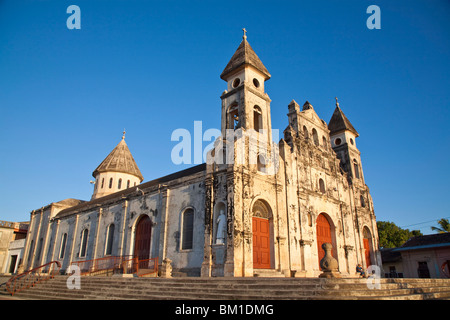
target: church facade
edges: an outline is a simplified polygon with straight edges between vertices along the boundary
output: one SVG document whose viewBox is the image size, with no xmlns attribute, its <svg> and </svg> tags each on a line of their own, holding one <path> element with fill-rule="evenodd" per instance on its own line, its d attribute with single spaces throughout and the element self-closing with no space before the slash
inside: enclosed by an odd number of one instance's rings
<svg viewBox="0 0 450 320">
<path fill-rule="evenodd" d="M 226 89 L 221 96 L 221 137 L 216 139 L 215 146 L 208 154 L 206 163 L 143 183 L 143 177 L 123 137 L 117 146 L 94 171 L 95 185 L 91 201 L 67 199 L 32 211 L 23 264 L 24 271 L 57 259 L 65 270 L 74 262 L 112 256 L 137 256 L 141 259 L 158 258 L 160 265 L 164 261 L 170 263 L 173 274 L 208 277 L 230 276 L 234 277 L 273 276 L 317 277 L 321 273 L 319 262 L 324 256 L 323 243 L 332 243 L 332 256 L 337 259 L 340 273 L 344 277 L 354 276 L 357 264 L 381 266 L 373 202 L 364 179 L 360 153 L 356 145 L 358 133 L 343 112 L 336 99 L 336 108 L 328 124 L 317 115 L 312 105 L 307 101 L 301 106 L 293 100 L 288 106 L 288 124 L 279 142 L 273 142 L 271 127 L 270 99 L 263 86 L 271 76 L 248 42 L 245 34 L 243 40 L 220 76 L 226 83 Z"/>
</svg>

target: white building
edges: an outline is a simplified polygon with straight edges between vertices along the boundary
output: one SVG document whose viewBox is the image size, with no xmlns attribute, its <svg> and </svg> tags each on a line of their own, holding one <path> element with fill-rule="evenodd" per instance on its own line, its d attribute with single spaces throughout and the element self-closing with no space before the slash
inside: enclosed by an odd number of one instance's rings
<svg viewBox="0 0 450 320">
<path fill-rule="evenodd" d="M 142 183 L 143 178 L 123 138 L 117 146 L 93 173 L 96 183 L 92 199 L 88 202 L 72 199 L 57 202 L 32 212 L 24 264 L 26 270 L 53 260 L 60 260 L 64 270 L 73 262 L 111 256 L 135 255 L 142 259 L 158 257 L 160 263 L 167 258 L 171 260 L 174 273 L 208 277 L 213 276 L 252 276 L 257 273 L 303 277 L 315 277 L 320 274 L 319 261 L 323 256 L 322 243 L 330 242 L 342 276 L 354 276 L 357 263 L 381 266 L 378 250 L 376 223 L 372 200 L 364 178 L 360 154 L 356 144 L 357 132 L 336 102 L 335 110 L 328 124 L 317 115 L 312 105 L 308 101 L 301 107 L 293 100 L 288 106 L 288 125 L 280 142 L 272 142 L 271 127 L 270 99 L 263 86 L 271 75 L 255 53 L 245 37 L 220 76 L 226 83 L 222 96 L 221 121 L 222 137 L 216 140 L 216 148 L 209 153 L 207 163 L 157 179 Z M 231 154 L 227 161 L 209 161 Z M 242 139 L 230 138 L 229 132 Z"/>
</svg>

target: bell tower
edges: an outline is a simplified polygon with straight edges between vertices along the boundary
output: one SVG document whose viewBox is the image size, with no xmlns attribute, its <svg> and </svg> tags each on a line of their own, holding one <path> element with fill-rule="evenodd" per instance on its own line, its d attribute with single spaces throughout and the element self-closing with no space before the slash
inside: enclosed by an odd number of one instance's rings
<svg viewBox="0 0 450 320">
<path fill-rule="evenodd" d="M 279 183 L 276 172 L 278 168 L 277 145 L 272 142 L 270 107 L 271 100 L 265 91 L 265 82 L 271 78 L 270 74 L 252 48 L 247 40 L 246 29 L 241 42 L 220 76 L 227 84 L 226 90 L 222 93 L 221 142 L 218 137 L 215 152 L 226 151 L 226 161 L 223 167 L 214 172 L 214 165 L 210 165 L 211 179 L 222 185 L 215 194 L 215 203 L 222 201 L 225 207 L 226 217 L 226 238 L 223 242 L 224 260 L 222 265 L 212 262 L 212 269 L 223 270 L 224 276 L 253 276 L 253 269 L 261 267 L 253 257 L 263 255 L 258 251 L 260 247 L 253 244 L 252 231 L 258 224 L 253 224 L 256 197 L 261 196 L 261 190 L 265 190 L 267 199 L 275 199 L 278 189 L 272 187 Z M 264 266 L 270 268 L 275 265 L 275 256 L 272 241 L 267 248 L 271 258 L 264 252 L 266 258 Z M 273 229 L 272 207 L 266 205 L 271 213 L 261 218 L 265 231 Z M 209 257 L 218 257 L 219 243 L 211 248 L 215 253 L 207 252 L 203 275 L 207 273 Z M 222 195 L 220 190 L 227 190 Z"/>
<path fill-rule="evenodd" d="M 226 130 L 235 130 L 241 128 L 245 130 L 255 130 L 256 132 L 267 131 L 269 141 L 271 141 L 271 135 L 270 130 L 271 126 L 270 109 L 270 104 L 271 100 L 264 90 L 266 80 L 270 79 L 271 75 L 251 47 L 247 40 L 245 27 L 242 41 L 234 54 L 220 76 L 223 80 L 227 82 L 227 88 L 223 93 L 221 97 L 222 101 L 222 113 L 221 132 L 223 137 L 226 137 Z"/>
<path fill-rule="evenodd" d="M 363 186 L 365 185 L 361 162 L 361 154 L 356 145 L 356 139 L 359 135 L 358 133 L 340 108 L 337 97 L 336 99 L 336 107 L 328 125 L 330 132 L 331 145 L 341 162 L 341 166 L 344 171 L 348 173 L 349 183 L 356 184 Z"/>
</svg>

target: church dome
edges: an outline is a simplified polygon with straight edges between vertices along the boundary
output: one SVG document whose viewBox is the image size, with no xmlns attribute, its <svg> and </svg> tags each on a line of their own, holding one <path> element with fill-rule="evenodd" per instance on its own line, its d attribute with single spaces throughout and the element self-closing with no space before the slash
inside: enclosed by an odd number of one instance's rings
<svg viewBox="0 0 450 320">
<path fill-rule="evenodd" d="M 117 172 L 129 174 L 133 175 L 137 177 L 142 181 L 143 177 L 123 137 L 121 141 L 101 163 L 93 172 L 93 177 L 96 177 L 99 173 L 106 172 Z"/>
<path fill-rule="evenodd" d="M 94 191 L 91 199 L 99 198 L 137 185 L 143 181 L 143 177 L 127 145 L 125 141 L 125 137 L 124 135 L 119 143 L 94 171 L 92 175 L 96 179 Z"/>
</svg>

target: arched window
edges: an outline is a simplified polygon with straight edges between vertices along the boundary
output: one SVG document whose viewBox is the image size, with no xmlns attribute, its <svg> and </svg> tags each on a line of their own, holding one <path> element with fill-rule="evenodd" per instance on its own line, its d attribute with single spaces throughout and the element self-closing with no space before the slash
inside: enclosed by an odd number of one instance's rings
<svg viewBox="0 0 450 320">
<path fill-rule="evenodd" d="M 189 208 L 184 211 L 182 217 L 182 236 L 181 249 L 183 250 L 188 249 L 192 249 L 193 247 L 193 237 L 194 217 L 194 213 L 193 209 Z"/>
<path fill-rule="evenodd" d="M 325 136 L 323 136 L 322 139 L 323 147 L 326 149 L 328 146 L 327 140 Z"/>
<path fill-rule="evenodd" d="M 319 185 L 320 191 L 321 193 L 325 193 L 326 192 L 324 180 L 323 179 L 319 179 Z"/>
<path fill-rule="evenodd" d="M 113 178 L 110 178 L 109 184 L 109 188 L 111 189 L 113 184 Z"/>
<path fill-rule="evenodd" d="M 360 201 L 361 207 L 365 207 L 365 201 L 363 196 L 361 194 L 360 199 Z"/>
<path fill-rule="evenodd" d="M 104 186 L 104 178 L 102 178 L 101 187 L 102 189 Z"/>
<path fill-rule="evenodd" d="M 319 146 L 319 140 L 317 131 L 314 127 L 312 131 L 312 132 L 314 144 L 317 146 Z"/>
<path fill-rule="evenodd" d="M 306 126 L 303 126 L 303 134 L 306 139 L 309 138 L 308 130 L 307 130 Z"/>
<path fill-rule="evenodd" d="M 34 240 L 31 240 L 30 247 L 28 255 L 28 260 L 27 258 L 28 264 L 31 260 L 31 258 L 33 254 L 34 246 Z"/>
<path fill-rule="evenodd" d="M 131 187 L 130 186 L 130 180 L 127 180 L 127 188 Z"/>
<path fill-rule="evenodd" d="M 266 169 L 267 159 L 263 154 L 258 154 L 257 159 L 257 170 L 261 172 L 266 173 Z"/>
<path fill-rule="evenodd" d="M 354 170 L 355 178 L 359 178 L 358 179 L 360 178 L 359 166 L 357 161 L 356 160 L 356 159 L 353 160 Z"/>
<path fill-rule="evenodd" d="M 118 189 L 121 189 L 122 183 L 122 179 L 120 178 L 118 182 Z"/>
<path fill-rule="evenodd" d="M 254 119 L 254 130 L 259 132 L 259 130 L 263 129 L 262 118 L 262 112 L 260 107 L 258 106 L 254 106 L 254 110 L 253 115 Z"/>
<path fill-rule="evenodd" d="M 112 250 L 114 237 L 115 226 L 114 224 L 110 224 L 107 230 L 106 246 L 105 255 L 110 255 L 112 254 Z"/>
<path fill-rule="evenodd" d="M 43 238 L 40 238 L 38 244 L 37 250 L 36 253 L 35 262 L 39 262 L 39 261 L 41 257 L 43 242 Z"/>
<path fill-rule="evenodd" d="M 62 239 L 61 242 L 59 258 L 62 259 L 64 258 L 66 246 L 67 238 L 67 233 L 65 233 L 62 235 Z"/>
<path fill-rule="evenodd" d="M 79 257 L 85 257 L 86 255 L 87 249 L 88 233 L 89 233 L 88 229 L 84 229 L 82 232 L 81 239 L 80 250 Z"/>
<path fill-rule="evenodd" d="M 230 107 L 228 113 L 228 124 L 227 128 L 230 129 L 236 129 L 238 126 L 239 122 L 239 118 L 238 107 L 237 103 L 233 103 Z"/>
</svg>

